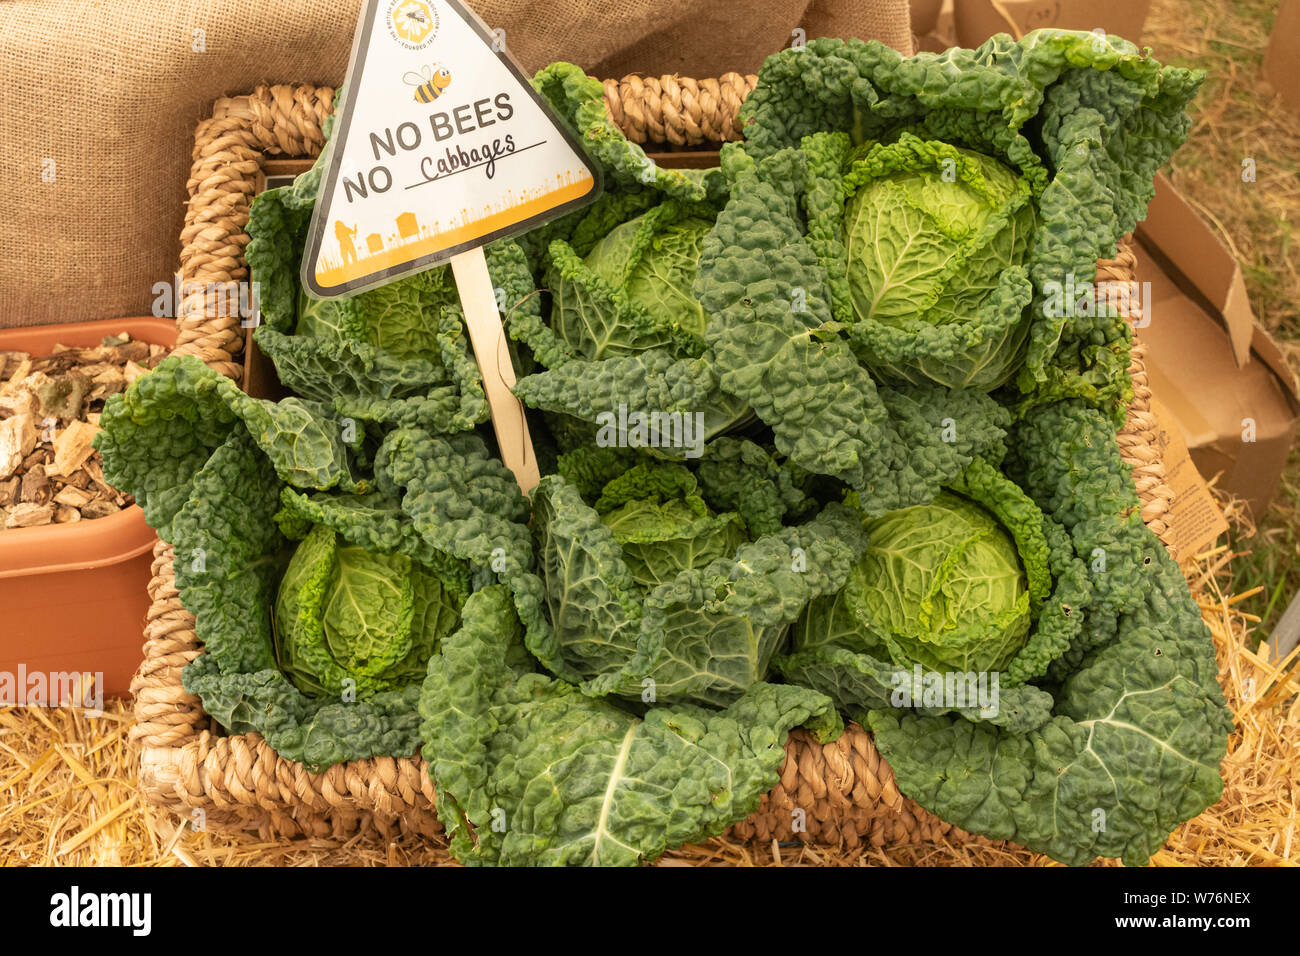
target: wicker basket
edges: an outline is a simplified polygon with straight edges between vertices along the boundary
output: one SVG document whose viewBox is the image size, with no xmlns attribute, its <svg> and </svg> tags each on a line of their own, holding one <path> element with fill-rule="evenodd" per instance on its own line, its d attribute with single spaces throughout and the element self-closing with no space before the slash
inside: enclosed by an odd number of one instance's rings
<svg viewBox="0 0 1300 956">
<path fill-rule="evenodd" d="M 423 760 L 380 758 L 337 765 L 318 775 L 278 756 L 259 735 L 225 736 L 181 685 L 182 668 L 201 653 L 191 616 L 180 604 L 173 577 L 171 548 L 160 543 L 155 551 L 143 662 L 132 684 L 136 722 L 131 736 L 142 745 L 140 782 L 147 801 L 190 815 L 201 809 L 206 827 L 256 829 L 265 839 L 303 835 L 345 837 L 360 832 L 434 834 L 441 830 L 433 809 L 435 796 Z M 315 156 L 323 146 L 322 122 L 330 110 L 334 90 L 309 86 L 260 87 L 251 95 L 217 100 L 213 113 L 196 131 L 181 259 L 182 279 L 203 287 L 247 279 L 245 225 L 259 172 L 268 157 Z M 791 735 L 779 782 L 756 813 L 732 829 L 736 837 L 882 846 L 940 839 L 977 839 L 927 813 L 899 792 L 892 773 L 864 730 L 853 723 L 837 742 L 822 747 L 798 730 Z M 630 77 L 604 83 L 609 113 L 632 140 L 668 151 L 738 138 L 737 108 L 756 80 L 731 73 L 717 80 Z M 1166 536 L 1165 516 L 1172 498 L 1158 452 L 1140 346 L 1134 348 L 1131 370 L 1136 393 L 1118 443 L 1132 467 L 1145 521 L 1161 538 Z M 231 378 L 239 378 L 244 335 L 235 316 L 207 315 L 202 290 L 181 302 L 177 352 L 193 354 Z M 1117 259 L 1099 262 L 1099 279 L 1132 280 L 1136 259 L 1124 245 Z M 805 810 L 806 832 L 791 833 L 792 808 Z"/>
</svg>

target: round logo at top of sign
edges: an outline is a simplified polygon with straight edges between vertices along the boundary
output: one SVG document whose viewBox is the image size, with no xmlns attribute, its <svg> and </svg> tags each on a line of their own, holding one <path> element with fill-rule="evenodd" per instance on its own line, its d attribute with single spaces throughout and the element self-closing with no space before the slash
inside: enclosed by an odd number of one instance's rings
<svg viewBox="0 0 1300 956">
<path fill-rule="evenodd" d="M 387 25 L 390 35 L 395 42 L 408 49 L 415 50 L 424 48 L 432 42 L 438 30 L 438 18 L 433 3 L 426 0 L 389 0 L 387 7 Z"/>
</svg>

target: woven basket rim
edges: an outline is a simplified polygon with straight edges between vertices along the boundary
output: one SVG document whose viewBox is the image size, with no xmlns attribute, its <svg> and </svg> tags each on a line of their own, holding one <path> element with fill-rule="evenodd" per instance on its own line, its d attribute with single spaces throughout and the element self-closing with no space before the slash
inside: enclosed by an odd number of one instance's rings
<svg viewBox="0 0 1300 956">
<path fill-rule="evenodd" d="M 263 837 L 346 836 L 361 830 L 432 835 L 442 830 L 434 812 L 435 795 L 423 759 L 385 757 L 337 765 L 318 775 L 278 756 L 258 734 L 223 736 L 181 684 L 181 671 L 198 653 L 191 616 L 180 604 L 173 577 L 171 547 L 160 542 L 155 548 L 144 658 L 132 684 L 136 717 L 130 736 L 141 744 L 140 785 L 150 804 L 203 812 L 206 827 L 259 830 Z M 334 89 L 307 85 L 260 86 L 249 94 L 216 100 L 212 113 L 196 129 L 181 261 L 182 281 L 194 281 L 199 289 L 247 279 L 245 227 L 257 177 L 266 159 L 317 154 L 323 145 L 322 125 L 331 107 Z M 852 723 L 838 742 L 822 747 L 798 729 L 791 734 L 779 783 L 755 814 L 732 829 L 738 838 L 788 839 L 793 806 L 807 810 L 807 829 L 800 838 L 828 842 L 891 844 L 943 838 L 982 841 L 931 815 L 898 792 L 891 771 L 864 730 Z M 740 137 L 736 111 L 757 77 L 728 74 L 713 80 L 633 76 L 603 81 L 608 113 L 633 141 L 694 147 Z M 1132 468 L 1145 523 L 1164 541 L 1169 535 L 1167 516 L 1173 495 L 1165 480 L 1141 345 L 1135 342 L 1130 370 L 1135 392 L 1118 445 Z M 192 354 L 230 378 L 240 379 L 243 333 L 237 316 L 207 315 L 202 292 L 183 300 L 178 319 L 178 354 Z M 1114 259 L 1098 262 L 1098 280 L 1132 281 L 1136 260 L 1125 240 Z"/>
</svg>

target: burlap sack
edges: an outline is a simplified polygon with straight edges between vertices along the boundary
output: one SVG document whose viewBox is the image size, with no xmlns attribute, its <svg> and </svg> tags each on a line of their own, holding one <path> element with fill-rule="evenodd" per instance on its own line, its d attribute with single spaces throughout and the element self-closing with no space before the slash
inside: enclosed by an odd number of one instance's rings
<svg viewBox="0 0 1300 956">
<path fill-rule="evenodd" d="M 177 262 L 194 128 L 218 97 L 249 91 L 259 83 L 306 82 L 336 86 L 344 77 L 360 0 L 212 0 L 200 3 L 136 0 L 112 3 L 77 0 L 13 0 L 0 4 L 0 162 L 3 226 L 0 230 L 0 328 L 149 313 L 156 283 L 169 283 Z M 529 71 L 561 57 L 583 65 L 595 76 L 616 77 L 636 71 L 706 77 L 727 71 L 754 72 L 766 53 L 790 43 L 794 27 L 802 26 L 808 38 L 824 35 L 873 37 L 910 51 L 907 0 L 621 0 L 473 0 L 488 25 L 505 28 L 509 47 Z"/>
</svg>

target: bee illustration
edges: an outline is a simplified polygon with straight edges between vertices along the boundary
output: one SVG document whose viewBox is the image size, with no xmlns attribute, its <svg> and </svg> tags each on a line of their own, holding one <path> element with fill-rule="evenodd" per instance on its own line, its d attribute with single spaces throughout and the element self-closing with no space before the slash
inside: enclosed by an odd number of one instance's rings
<svg viewBox="0 0 1300 956">
<path fill-rule="evenodd" d="M 420 73 L 412 72 L 404 73 L 403 82 L 415 88 L 413 98 L 419 103 L 429 103 L 441 96 L 450 82 L 450 71 L 445 68 L 434 70 L 437 64 L 423 66 Z"/>
</svg>

